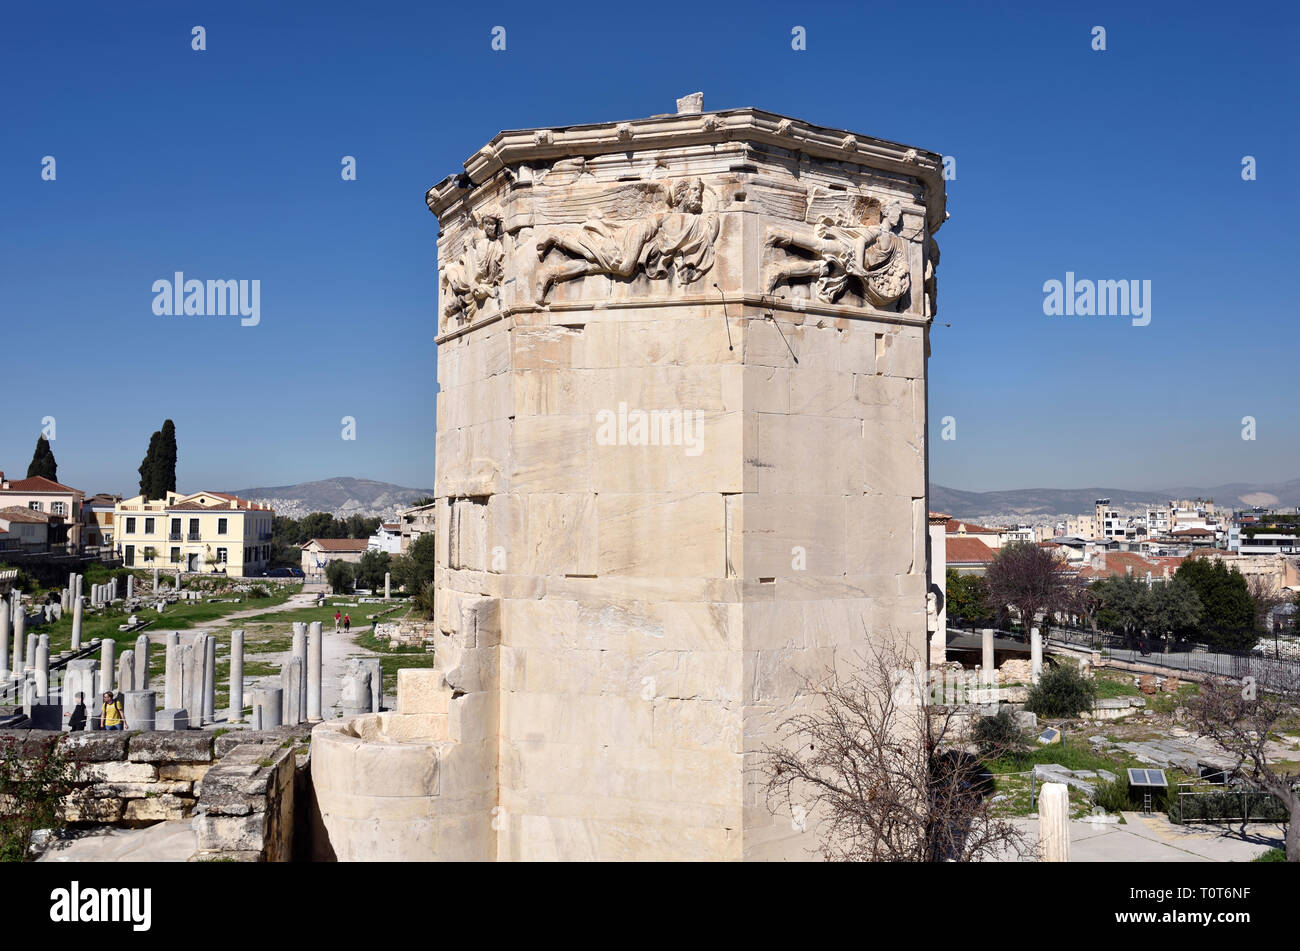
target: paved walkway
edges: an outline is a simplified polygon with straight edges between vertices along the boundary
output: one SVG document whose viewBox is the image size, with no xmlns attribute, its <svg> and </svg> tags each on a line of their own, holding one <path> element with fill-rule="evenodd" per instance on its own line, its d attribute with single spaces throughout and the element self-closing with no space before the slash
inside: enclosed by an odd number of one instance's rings
<svg viewBox="0 0 1300 951">
<path fill-rule="evenodd" d="M 1124 812 L 1125 823 L 1096 823 L 1085 820 L 1070 821 L 1071 862 L 1248 862 L 1271 847 L 1283 847 L 1284 831 L 1280 824 L 1254 823 L 1245 826 L 1244 834 L 1241 826 L 1180 826 L 1172 824 L 1161 814 L 1145 816 L 1137 812 Z M 1014 819 L 1014 823 L 1026 833 L 1028 844 L 1036 851 L 1038 827 L 1037 819 Z"/>
<path fill-rule="evenodd" d="M 129 829 L 110 827 L 99 827 L 56 840 L 37 860 L 41 862 L 185 862 L 197 851 L 197 835 L 193 827 L 194 819 L 161 822 L 141 829 Z"/>
</svg>

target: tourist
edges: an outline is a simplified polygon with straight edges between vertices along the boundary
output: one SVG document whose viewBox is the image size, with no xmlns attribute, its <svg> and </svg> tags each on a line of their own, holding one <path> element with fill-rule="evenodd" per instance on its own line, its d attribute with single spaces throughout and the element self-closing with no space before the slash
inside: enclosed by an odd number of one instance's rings
<svg viewBox="0 0 1300 951">
<path fill-rule="evenodd" d="M 350 631 L 350 614 L 345 614 L 343 618 L 343 626 L 345 635 Z"/>
<path fill-rule="evenodd" d="M 340 612 L 336 608 L 336 612 L 334 616 L 334 629 L 336 633 L 339 630 L 341 618 Z"/>
<path fill-rule="evenodd" d="M 71 731 L 76 732 L 83 731 L 85 727 L 87 717 L 86 708 L 84 700 L 84 693 L 78 692 L 76 695 L 76 704 L 73 710 L 69 715 L 69 726 Z"/>
<path fill-rule="evenodd" d="M 124 717 L 120 702 L 116 700 L 111 692 L 105 692 L 103 699 L 104 703 L 103 718 L 104 731 L 123 731 Z"/>
</svg>

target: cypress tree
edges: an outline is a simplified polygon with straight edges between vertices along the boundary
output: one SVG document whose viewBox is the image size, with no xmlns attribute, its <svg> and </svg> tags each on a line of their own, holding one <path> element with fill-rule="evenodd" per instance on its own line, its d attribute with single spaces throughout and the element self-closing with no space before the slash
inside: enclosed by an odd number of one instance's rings
<svg viewBox="0 0 1300 951">
<path fill-rule="evenodd" d="M 155 489 L 157 482 L 157 459 L 161 437 L 161 431 L 156 431 L 152 434 L 147 452 L 138 470 L 140 477 L 140 493 L 147 499 L 158 498 Z"/>
<path fill-rule="evenodd" d="M 57 463 L 49 443 L 45 436 L 41 435 L 38 439 L 32 460 L 27 470 L 27 478 L 43 477 L 57 482 Z"/>
<path fill-rule="evenodd" d="M 177 482 L 176 473 L 178 454 L 174 422 L 167 418 L 162 427 L 157 458 L 157 497 L 162 498 L 167 491 L 176 491 Z"/>
</svg>

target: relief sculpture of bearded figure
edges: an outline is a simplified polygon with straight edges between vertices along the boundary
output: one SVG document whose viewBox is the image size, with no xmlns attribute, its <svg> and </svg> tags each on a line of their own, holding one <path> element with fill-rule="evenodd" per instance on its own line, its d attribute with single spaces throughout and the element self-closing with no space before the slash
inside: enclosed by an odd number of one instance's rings
<svg viewBox="0 0 1300 951">
<path fill-rule="evenodd" d="M 505 251 L 501 237 L 501 219 L 489 213 L 475 223 L 481 232 L 470 239 L 461 255 L 446 265 L 441 276 L 445 301 L 443 312 L 444 325 L 457 315 L 471 321 L 484 302 L 496 294 L 504 273 Z"/>
<path fill-rule="evenodd" d="M 670 205 L 681 210 L 663 217 L 647 257 L 645 268 L 647 275 L 652 278 L 666 277 L 669 266 L 673 268 L 677 285 L 684 286 L 700 279 L 712 267 L 714 243 L 720 230 L 717 214 L 704 214 L 704 184 L 699 178 L 678 181 L 670 194 Z"/>
<path fill-rule="evenodd" d="M 652 279 L 666 278 L 671 270 L 679 287 L 695 282 L 712 267 L 713 246 L 719 230 L 718 215 L 704 213 L 704 184 L 697 177 L 677 182 L 665 196 L 668 207 L 679 211 L 663 211 L 633 220 L 623 227 L 614 226 L 597 217 L 577 227 L 558 225 L 539 230 L 536 241 L 539 261 L 544 261 L 553 248 L 572 258 L 539 268 L 536 289 L 536 302 L 543 305 L 553 284 L 597 274 L 625 280 L 632 278 L 642 269 Z"/>
</svg>

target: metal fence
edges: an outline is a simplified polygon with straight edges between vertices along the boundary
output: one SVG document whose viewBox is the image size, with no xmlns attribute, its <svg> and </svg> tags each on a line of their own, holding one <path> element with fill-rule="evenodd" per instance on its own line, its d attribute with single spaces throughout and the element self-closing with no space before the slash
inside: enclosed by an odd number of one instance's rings
<svg viewBox="0 0 1300 951">
<path fill-rule="evenodd" d="M 1156 651 L 1135 647 L 1121 636 L 1083 629 L 1053 627 L 1048 629 L 1045 638 L 1046 642 L 1104 653 L 1110 659 L 1159 667 L 1173 671 L 1196 672 L 1239 679 L 1250 677 L 1259 685 L 1275 689 L 1300 682 L 1300 661 L 1287 658 L 1274 658 L 1260 652 L 1235 652 L 1213 651 L 1197 644 L 1176 644 L 1170 651 Z"/>
<path fill-rule="evenodd" d="M 1287 822 L 1288 810 L 1276 796 L 1243 786 L 1206 788 L 1201 783 L 1179 783 L 1176 801 L 1177 821 L 1183 824 L 1195 822 L 1219 823 L 1236 822 Z"/>
</svg>

